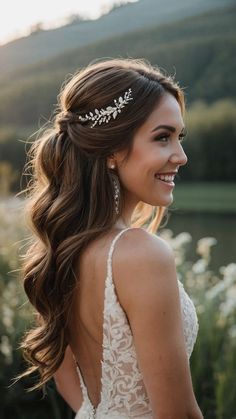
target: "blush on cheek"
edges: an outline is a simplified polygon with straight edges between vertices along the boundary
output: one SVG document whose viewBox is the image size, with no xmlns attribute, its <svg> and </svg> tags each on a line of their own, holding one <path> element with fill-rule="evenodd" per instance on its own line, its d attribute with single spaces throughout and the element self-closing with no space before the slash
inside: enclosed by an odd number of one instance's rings
<svg viewBox="0 0 236 419">
<path fill-rule="evenodd" d="M 140 161 L 140 159 L 144 157 L 145 153 L 145 150 L 142 149 L 142 147 L 140 147 L 136 146 L 138 147 L 133 147 L 132 152 L 132 154 L 130 156 L 130 160 L 135 161 L 135 160 Z"/>
</svg>

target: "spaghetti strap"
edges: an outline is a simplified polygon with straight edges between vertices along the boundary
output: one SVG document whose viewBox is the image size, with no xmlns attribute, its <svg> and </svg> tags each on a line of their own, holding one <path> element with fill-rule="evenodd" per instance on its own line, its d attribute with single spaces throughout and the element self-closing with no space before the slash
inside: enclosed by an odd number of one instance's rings
<svg viewBox="0 0 236 419">
<path fill-rule="evenodd" d="M 114 248 L 116 242 L 122 234 L 126 231 L 130 229 L 132 229 L 132 227 L 128 227 L 122 230 L 116 235 L 112 241 L 109 251 L 108 255 L 107 264 L 107 269 L 106 282 L 110 280 L 112 280 L 112 256 Z"/>
</svg>

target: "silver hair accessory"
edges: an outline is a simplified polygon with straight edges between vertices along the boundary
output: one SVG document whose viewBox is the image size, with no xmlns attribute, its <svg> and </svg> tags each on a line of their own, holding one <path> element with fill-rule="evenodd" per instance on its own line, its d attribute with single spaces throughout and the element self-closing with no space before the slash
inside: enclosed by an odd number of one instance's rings
<svg viewBox="0 0 236 419">
<path fill-rule="evenodd" d="M 132 95 L 131 97 L 132 91 L 130 87 L 125 93 L 123 98 L 121 95 L 118 99 L 114 99 L 114 105 L 116 106 L 109 106 L 105 109 L 101 108 L 100 110 L 96 109 L 95 108 L 94 113 L 90 112 L 83 117 L 84 116 L 78 116 L 78 119 L 82 122 L 91 121 L 89 120 L 94 121 L 90 128 L 93 128 L 97 123 L 100 125 L 103 123 L 108 123 L 110 120 L 112 116 L 114 120 L 117 117 L 118 113 L 121 113 L 121 109 L 125 107 L 128 103 L 129 101 L 133 100 L 133 99 Z"/>
</svg>

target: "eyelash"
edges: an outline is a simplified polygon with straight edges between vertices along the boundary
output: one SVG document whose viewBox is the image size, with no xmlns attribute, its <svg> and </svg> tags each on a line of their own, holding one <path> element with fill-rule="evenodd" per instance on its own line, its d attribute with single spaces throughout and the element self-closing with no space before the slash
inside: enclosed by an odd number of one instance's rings
<svg viewBox="0 0 236 419">
<path fill-rule="evenodd" d="M 161 135 L 155 138 L 154 140 L 156 141 L 160 140 L 164 138 L 168 138 L 169 140 L 170 134 L 161 134 Z M 184 134 L 180 134 L 179 139 L 181 143 L 185 140 L 186 134 L 182 133 Z"/>
</svg>

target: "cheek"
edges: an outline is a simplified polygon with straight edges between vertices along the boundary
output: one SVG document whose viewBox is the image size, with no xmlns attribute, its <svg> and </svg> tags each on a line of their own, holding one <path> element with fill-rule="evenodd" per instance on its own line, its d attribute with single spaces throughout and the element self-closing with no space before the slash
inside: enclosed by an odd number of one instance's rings
<svg viewBox="0 0 236 419">
<path fill-rule="evenodd" d="M 134 147 L 132 153 L 130 160 L 131 163 L 132 161 L 135 165 L 135 162 L 139 162 L 141 161 L 141 157 L 144 153 L 142 149 L 143 148 L 138 147 Z"/>
<path fill-rule="evenodd" d="M 153 147 L 152 151 L 150 154 L 150 155 L 154 162 L 156 162 L 160 164 L 164 163 L 169 159 L 171 152 L 171 150 L 169 146 L 167 145 L 164 146 L 160 144 L 156 144 L 156 147 Z"/>
<path fill-rule="evenodd" d="M 120 168 L 119 175 L 121 181 L 129 190 L 133 185 L 133 187 L 138 184 L 141 186 L 141 184 L 146 182 L 157 172 L 162 169 L 168 159 L 169 156 L 167 148 L 155 147 L 150 147 L 148 150 L 144 148 L 138 147 L 133 149 L 132 154 L 129 159 L 124 166 Z"/>
<path fill-rule="evenodd" d="M 144 169 L 145 171 L 154 164 L 158 157 L 158 153 L 152 152 L 155 151 L 151 149 L 147 150 L 141 148 L 134 150 L 132 158 L 132 165 L 135 171 Z"/>
</svg>

